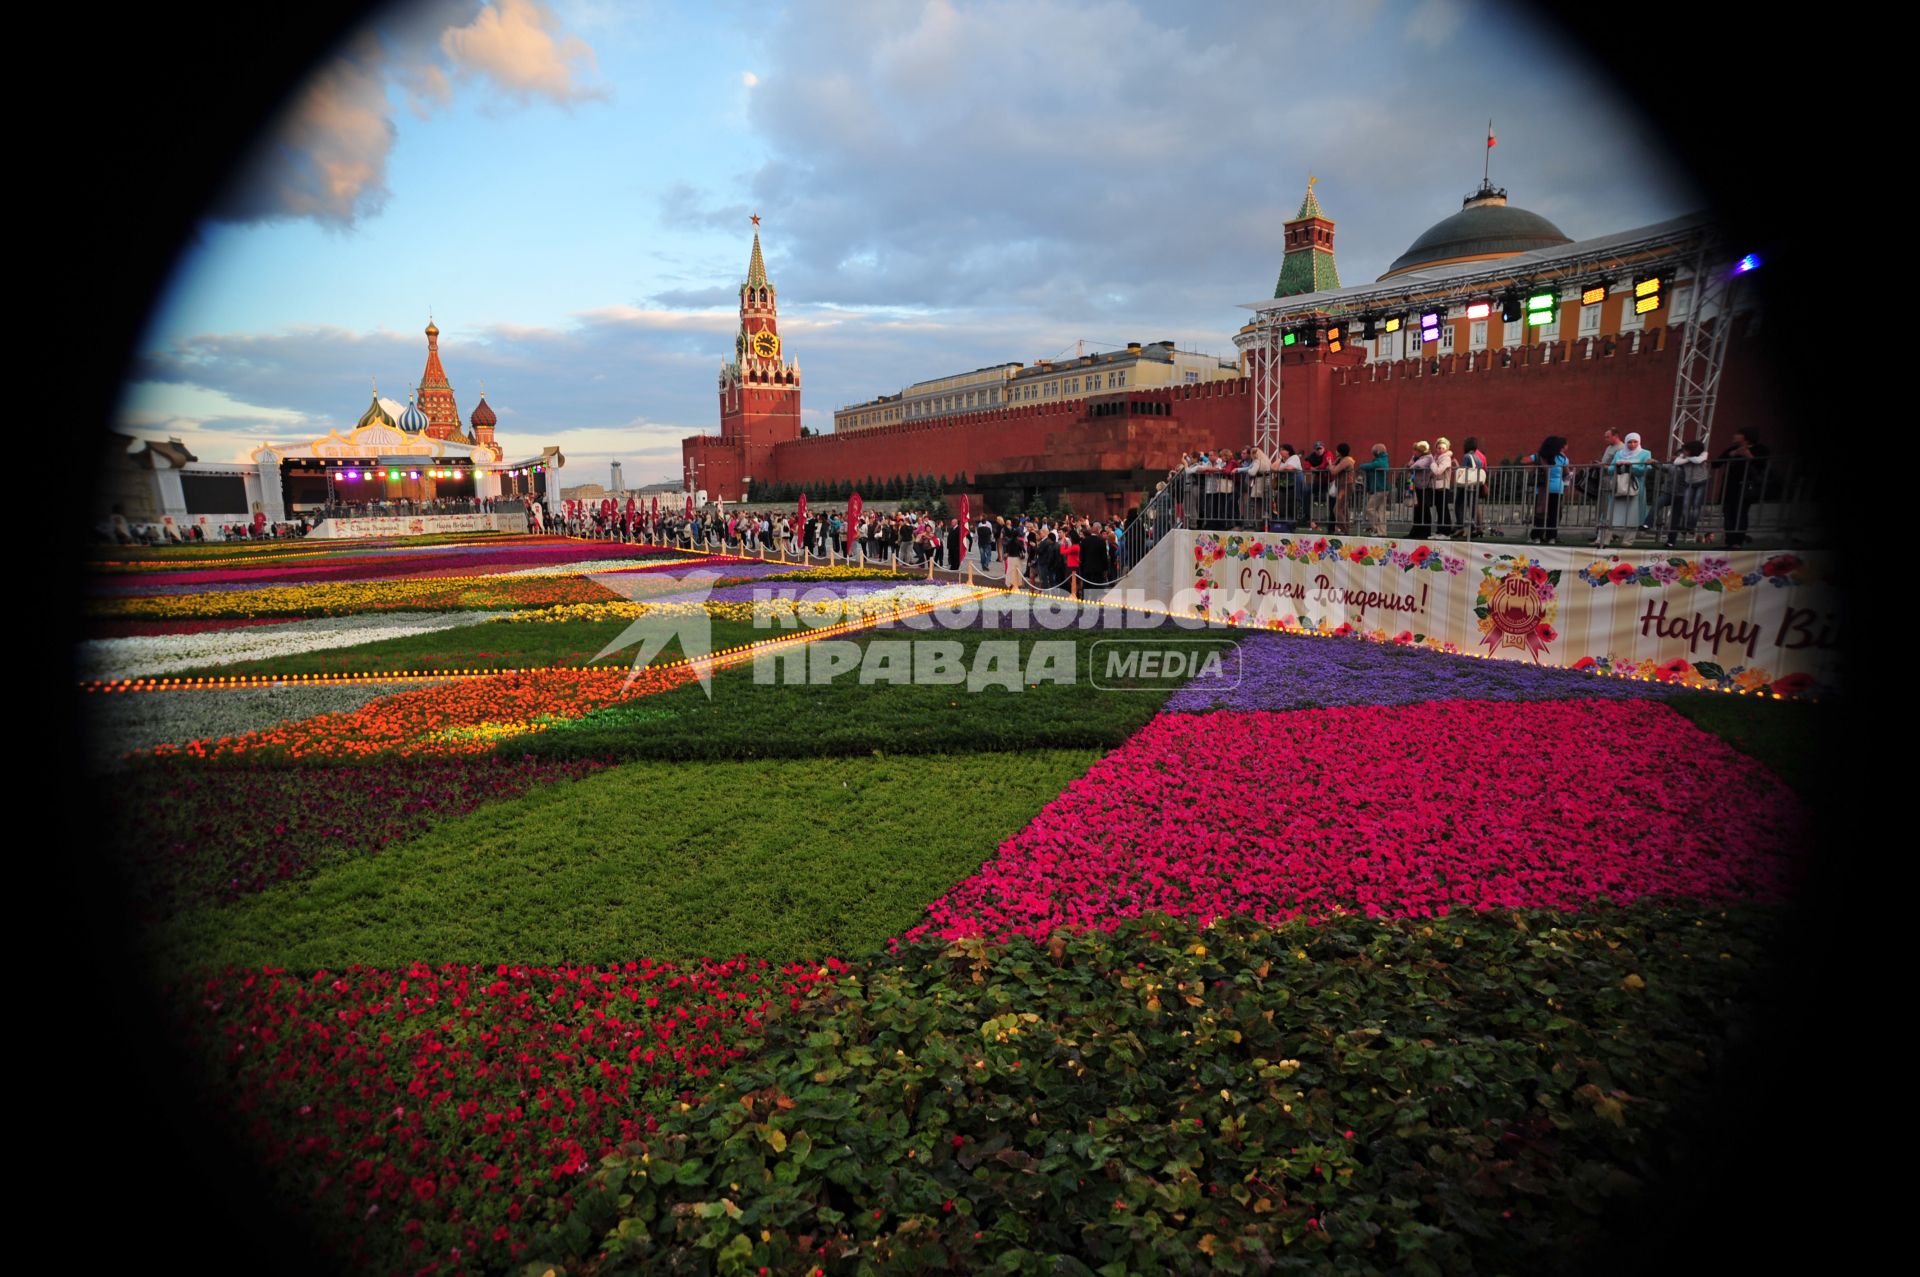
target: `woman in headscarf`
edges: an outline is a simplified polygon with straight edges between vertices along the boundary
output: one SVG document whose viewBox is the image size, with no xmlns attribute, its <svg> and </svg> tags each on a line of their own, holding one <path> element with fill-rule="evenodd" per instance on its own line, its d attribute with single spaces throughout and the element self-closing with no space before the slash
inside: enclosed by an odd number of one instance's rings
<svg viewBox="0 0 1920 1277">
<path fill-rule="evenodd" d="M 1626 435 L 1621 447 L 1613 456 L 1603 479 L 1613 500 L 1603 506 L 1605 521 L 1598 527 L 1594 545 L 1600 545 L 1605 539 L 1615 544 L 1632 541 L 1646 520 L 1648 509 L 1646 480 L 1653 458 L 1652 453 L 1642 446 L 1640 433 L 1632 432 Z"/>
</svg>

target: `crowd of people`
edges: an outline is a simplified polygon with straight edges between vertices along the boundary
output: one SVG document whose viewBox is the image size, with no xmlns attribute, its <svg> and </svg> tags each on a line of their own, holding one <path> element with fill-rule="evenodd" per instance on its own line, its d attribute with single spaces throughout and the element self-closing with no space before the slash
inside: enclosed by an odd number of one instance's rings
<svg viewBox="0 0 1920 1277">
<path fill-rule="evenodd" d="M 1126 568 L 1121 525 L 1085 517 L 995 516 L 966 521 L 914 512 L 865 512 L 850 526 L 843 508 L 809 511 L 803 521 L 797 511 L 708 509 L 691 514 L 600 506 L 567 507 L 537 530 L 596 539 L 671 545 L 688 550 L 761 556 L 778 553 L 797 559 L 841 560 L 922 570 L 930 568 L 1002 578 L 1010 588 L 1064 589 L 1077 595 L 1081 587 L 1110 585 Z"/>
<path fill-rule="evenodd" d="M 1711 458 L 1704 441 L 1690 441 L 1664 463 L 1658 462 L 1637 433 L 1604 432 L 1598 461 L 1579 466 L 1569 456 L 1567 438 L 1552 435 L 1516 465 L 1492 467 L 1477 438 L 1420 440 L 1397 469 L 1385 444 L 1375 443 L 1364 461 L 1343 441 L 1329 450 L 1321 441 L 1305 452 L 1286 442 L 1271 456 L 1263 447 L 1186 454 L 1155 490 L 1172 504 L 1172 523 L 1288 532 L 1309 527 L 1346 535 L 1388 536 L 1388 517 L 1399 504 L 1407 520 L 1403 535 L 1416 539 L 1482 538 L 1490 533 L 1489 514 L 1497 510 L 1516 532 L 1523 525 L 1533 543 L 1557 544 L 1564 507 L 1574 500 L 1593 507 L 1593 545 L 1619 545 L 1647 535 L 1663 534 L 1668 548 L 1699 534 L 1703 509 L 1717 498 L 1727 545 L 1736 549 L 1748 542 L 1751 508 L 1776 493 L 1781 481 L 1755 431 L 1737 431 L 1727 447 Z"/>
<path fill-rule="evenodd" d="M 1573 495 L 1592 500 L 1595 506 L 1594 547 L 1628 544 L 1643 533 L 1664 533 L 1664 546 L 1674 549 L 1681 538 L 1694 539 L 1717 476 L 1725 545 L 1741 549 L 1748 542 L 1751 507 L 1765 499 L 1776 480 L 1769 451 L 1752 428 L 1736 431 L 1727 447 L 1711 458 L 1704 440 L 1689 440 L 1665 463 L 1658 462 L 1638 432 L 1604 431 L 1598 464 L 1581 469 L 1576 479 L 1564 436 L 1550 436 L 1523 463 L 1542 473 L 1535 487 L 1534 516 L 1528 539 L 1541 544 L 1557 544 L 1563 505 Z"/>
<path fill-rule="evenodd" d="M 258 515 L 250 522 L 232 522 L 210 525 L 196 521 L 182 524 L 173 520 L 132 522 L 117 508 L 95 530 L 102 542 L 126 546 L 154 546 L 200 544 L 208 542 L 281 540 L 305 537 L 316 524 L 306 515 L 293 520 L 269 522 L 264 515 Z"/>
</svg>

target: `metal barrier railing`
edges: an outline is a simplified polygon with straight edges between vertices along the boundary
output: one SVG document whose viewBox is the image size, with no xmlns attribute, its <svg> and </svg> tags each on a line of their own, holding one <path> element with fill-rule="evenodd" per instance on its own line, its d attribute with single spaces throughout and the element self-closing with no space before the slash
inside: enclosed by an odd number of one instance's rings
<svg viewBox="0 0 1920 1277">
<path fill-rule="evenodd" d="M 1657 462 L 1625 467 L 1592 464 L 1549 469 L 1531 465 L 1455 469 L 1437 478 L 1426 468 L 1394 467 L 1359 470 L 1348 484 L 1335 484 L 1325 472 L 1275 471 L 1266 474 L 1194 470 L 1171 474 L 1161 495 L 1172 504 L 1170 526 L 1214 530 L 1311 531 L 1418 539 L 1437 538 L 1662 544 L 1773 545 L 1806 544 L 1822 535 L 1821 510 L 1831 495 L 1815 473 L 1791 460 L 1731 460 L 1684 468 Z"/>
</svg>

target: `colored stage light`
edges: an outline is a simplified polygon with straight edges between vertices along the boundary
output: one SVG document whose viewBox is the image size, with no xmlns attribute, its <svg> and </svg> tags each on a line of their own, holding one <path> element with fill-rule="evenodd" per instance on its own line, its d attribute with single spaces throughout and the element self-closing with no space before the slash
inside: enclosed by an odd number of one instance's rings
<svg viewBox="0 0 1920 1277">
<path fill-rule="evenodd" d="M 1736 264 L 1734 268 L 1734 274 L 1744 273 L 1759 267 L 1761 263 L 1757 254 L 1749 254 L 1742 257 Z"/>
<path fill-rule="evenodd" d="M 1503 322 L 1518 322 L 1522 317 L 1523 313 L 1521 300 L 1519 294 L 1515 292 L 1507 292 L 1501 299 Z"/>
<path fill-rule="evenodd" d="M 1526 300 L 1526 322 L 1529 327 L 1553 324 L 1557 317 L 1557 294 L 1550 292 L 1530 294 Z"/>
<path fill-rule="evenodd" d="M 1467 317 L 1471 320 L 1484 320 L 1489 318 L 1491 313 L 1491 302 L 1482 301 L 1469 304 L 1467 311 Z"/>
<path fill-rule="evenodd" d="M 1634 311 L 1636 315 L 1643 315 L 1658 309 L 1662 305 L 1663 276 L 1648 276 L 1640 279 L 1635 283 L 1634 298 Z"/>
<path fill-rule="evenodd" d="M 1384 331 L 1389 334 L 1397 333 L 1403 328 L 1403 317 L 1399 315 L 1387 316 L 1384 322 Z"/>
<path fill-rule="evenodd" d="M 1308 347 L 1317 347 L 1320 343 L 1321 335 L 1319 325 L 1309 325 L 1304 329 L 1305 343 Z"/>
<path fill-rule="evenodd" d="M 1369 315 L 1362 318 L 1362 340 L 1370 342 L 1377 339 L 1379 329 L 1377 317 Z"/>
<path fill-rule="evenodd" d="M 1608 290 L 1606 283 L 1600 283 L 1587 286 L 1582 290 L 1581 299 L 1582 306 L 1600 305 L 1606 298 Z"/>
<path fill-rule="evenodd" d="M 1335 324 L 1328 327 L 1326 331 L 1326 340 L 1329 353 L 1334 354 L 1340 353 L 1345 347 L 1345 330 L 1343 326 Z"/>
<path fill-rule="evenodd" d="M 1282 343 L 1283 347 L 1291 347 L 1297 344 L 1299 335 L 1297 330 L 1289 329 L 1284 332 L 1282 339 Z"/>
<path fill-rule="evenodd" d="M 1440 336 L 1440 325 L 1445 311 L 1424 312 L 1420 317 L 1421 338 L 1423 343 L 1438 341 Z"/>
</svg>

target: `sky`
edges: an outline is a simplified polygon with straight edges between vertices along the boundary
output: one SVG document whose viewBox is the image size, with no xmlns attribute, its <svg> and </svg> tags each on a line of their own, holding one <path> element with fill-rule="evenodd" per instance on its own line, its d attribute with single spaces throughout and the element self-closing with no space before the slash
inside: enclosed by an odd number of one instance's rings
<svg viewBox="0 0 1920 1277">
<path fill-rule="evenodd" d="M 566 483 L 603 482 L 616 458 L 629 485 L 680 478 L 679 439 L 718 430 L 716 379 L 733 337 L 756 212 L 787 353 L 803 370 L 803 424 L 828 431 L 836 408 L 958 370 L 1158 339 L 1231 357 L 1242 305 L 1272 295 L 1284 228 L 1314 175 L 1344 284 L 1369 281 L 1480 184 L 1488 117 L 1493 118 L 1492 180 L 1575 240 L 1645 225 L 1705 206 L 1632 102 L 1513 4 L 1458 0 L 1366 0 L 1323 6 L 1109 0 L 766 0 L 423 0 L 390 8 L 322 62 L 217 201 L 154 316 L 121 408 L 121 428 L 151 438 L 180 437 L 203 461 L 234 461 L 263 441 L 297 442 L 355 424 L 373 392 L 401 404 L 422 371 L 430 316 L 464 418 L 485 389 L 509 461 L 560 446 Z"/>
</svg>

